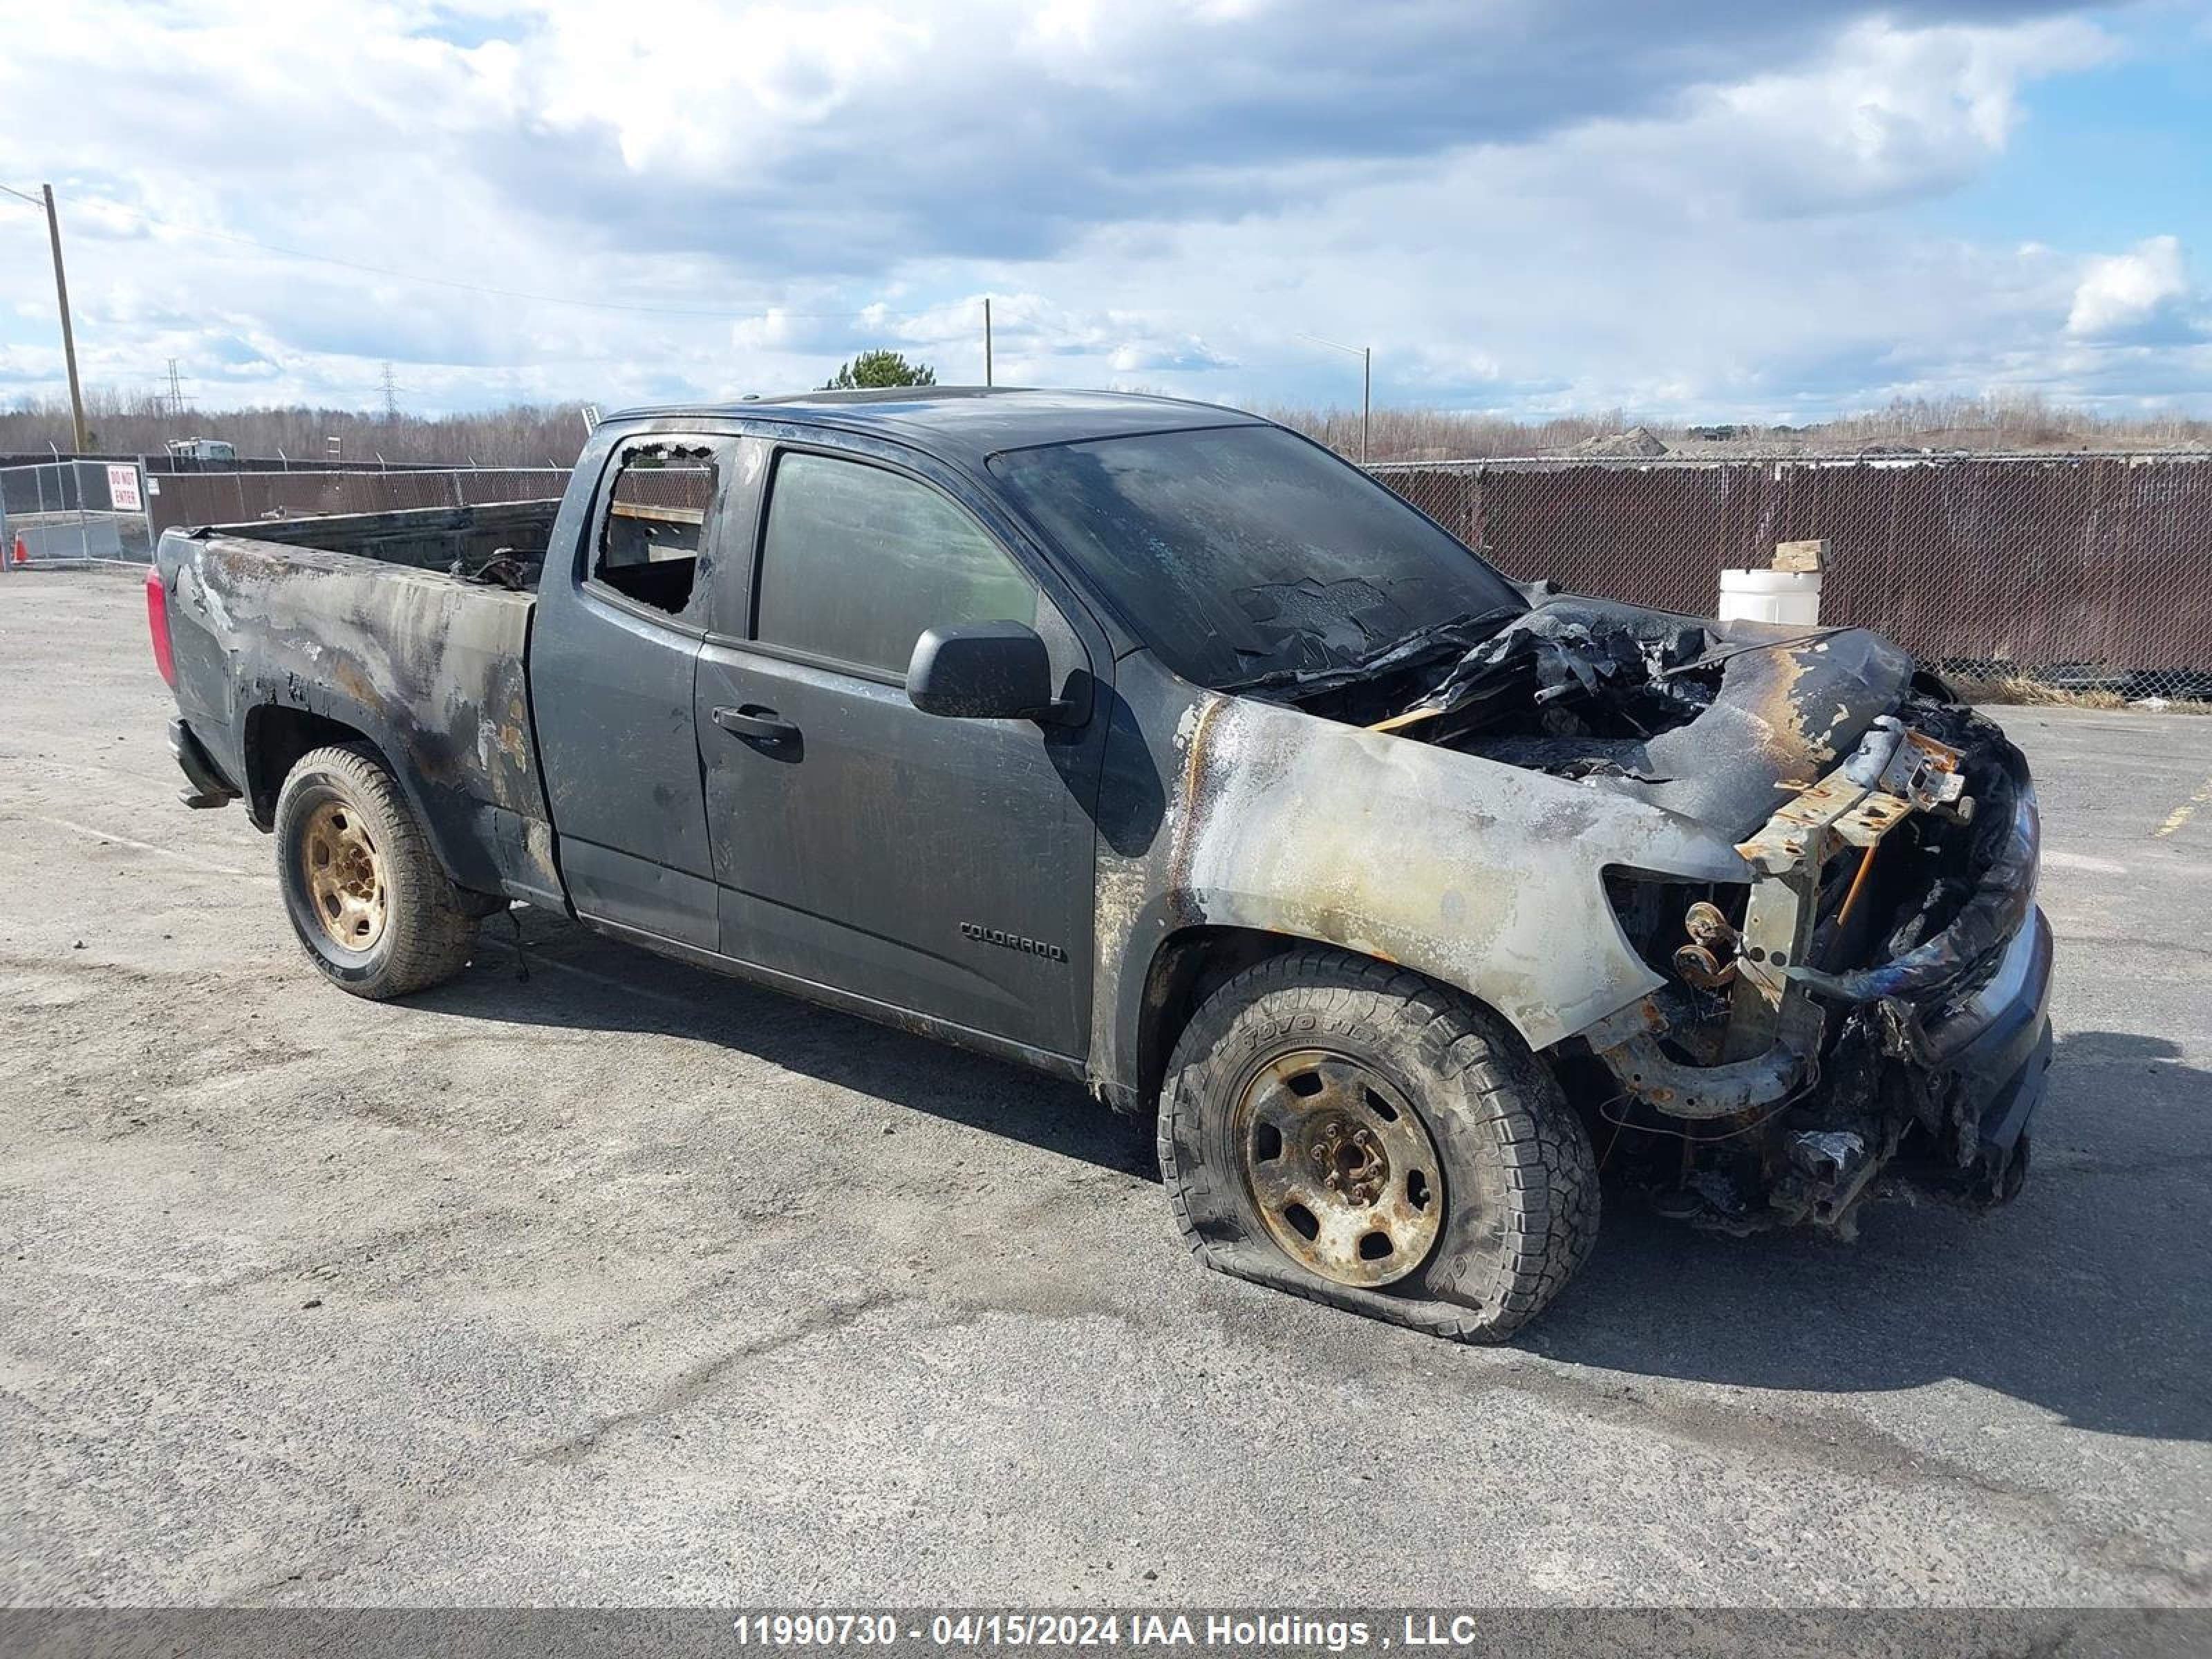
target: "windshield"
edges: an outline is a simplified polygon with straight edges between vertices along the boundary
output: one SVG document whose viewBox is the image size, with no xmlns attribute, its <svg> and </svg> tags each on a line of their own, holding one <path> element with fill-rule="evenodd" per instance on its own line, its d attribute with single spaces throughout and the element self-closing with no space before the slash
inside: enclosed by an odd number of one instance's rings
<svg viewBox="0 0 2212 1659">
<path fill-rule="evenodd" d="M 1346 665 L 1418 632 L 1457 619 L 1526 608 L 1523 601 L 1492 568 L 1366 475 L 1316 446 L 1279 428 L 1248 425 L 1108 439 L 1011 452 L 994 457 L 990 465 L 1018 503 L 1078 567 L 1120 605 L 1144 641 L 1179 675 L 1219 690 L 1271 675 Z"/>
</svg>

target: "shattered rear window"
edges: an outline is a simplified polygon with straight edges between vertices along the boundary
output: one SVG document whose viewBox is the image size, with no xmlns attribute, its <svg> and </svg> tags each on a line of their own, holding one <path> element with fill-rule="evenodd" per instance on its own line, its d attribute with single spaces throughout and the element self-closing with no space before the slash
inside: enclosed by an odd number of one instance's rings
<svg viewBox="0 0 2212 1659">
<path fill-rule="evenodd" d="M 1010 452 L 990 464 L 1012 496 L 1063 553 L 1121 605 L 1141 636 L 1177 674 L 1221 689 L 1271 674 L 1342 666 L 1418 631 L 1459 617 L 1526 608 L 1519 596 L 1481 559 L 1358 470 L 1292 434 L 1273 427 L 1240 426 L 1101 440 Z"/>
<path fill-rule="evenodd" d="M 650 441 L 631 445 L 623 456 L 605 514 L 592 573 L 595 580 L 633 599 L 672 614 L 683 615 L 690 606 L 706 521 L 715 493 L 717 474 L 711 452 L 707 447 Z"/>
</svg>

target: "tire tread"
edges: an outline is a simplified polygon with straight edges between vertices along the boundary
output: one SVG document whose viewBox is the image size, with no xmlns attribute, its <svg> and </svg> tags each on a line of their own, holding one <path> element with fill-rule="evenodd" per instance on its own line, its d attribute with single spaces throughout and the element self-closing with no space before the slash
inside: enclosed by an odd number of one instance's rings
<svg viewBox="0 0 2212 1659">
<path fill-rule="evenodd" d="M 402 997 L 453 978 L 467 965 L 476 945 L 479 921 L 440 863 L 411 806 L 380 756 L 366 744 L 349 744 L 314 750 L 301 757 L 285 780 L 276 812 L 279 863 L 293 855 L 284 832 L 289 803 L 307 779 L 317 771 L 334 776 L 361 806 L 379 819 L 390 868 L 386 890 L 392 908 L 386 924 L 393 943 L 379 971 L 370 978 L 351 981 L 331 974 L 326 962 L 303 937 L 300 942 L 312 961 L 344 989 L 374 1001 Z"/>
<path fill-rule="evenodd" d="M 1594 1249 L 1599 1221 L 1599 1185 L 1589 1139 L 1548 1072 L 1492 1013 L 1419 975 L 1376 960 L 1315 946 L 1268 957 L 1222 983 L 1191 1018 L 1173 1048 L 1160 1101 L 1158 1147 L 1176 1228 L 1204 1265 L 1240 1277 L 1256 1278 L 1205 1235 L 1194 1211 L 1212 1212 L 1230 1172 L 1187 1165 L 1178 1145 L 1198 1145 L 1199 1115 L 1212 1109 L 1205 1088 L 1223 1054 L 1322 1027 L 1339 1039 L 1378 1046 L 1392 1029 L 1408 1035 L 1413 1050 L 1454 1090 L 1463 1123 L 1487 1131 L 1513 1202 L 1504 1226 L 1505 1258 L 1498 1263 L 1439 1262 L 1444 1283 L 1480 1270 L 1489 1282 L 1463 1287 L 1478 1307 L 1437 1297 L 1358 1293 L 1312 1277 L 1285 1259 L 1261 1283 L 1461 1341 L 1497 1342 L 1512 1335 L 1563 1290 Z"/>
</svg>

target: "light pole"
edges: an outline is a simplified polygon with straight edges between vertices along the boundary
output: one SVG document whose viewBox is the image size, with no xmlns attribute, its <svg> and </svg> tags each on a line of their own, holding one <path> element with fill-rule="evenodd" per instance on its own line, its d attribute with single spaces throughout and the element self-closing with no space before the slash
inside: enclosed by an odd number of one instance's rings
<svg viewBox="0 0 2212 1659">
<path fill-rule="evenodd" d="M 1371 347 L 1348 345 L 1302 332 L 1298 337 L 1359 357 L 1363 365 L 1363 385 L 1361 438 L 1361 460 L 1364 466 L 1370 458 L 1370 427 L 1371 410 Z"/>
<path fill-rule="evenodd" d="M 42 207 L 47 219 L 54 271 L 68 383 L 70 395 L 75 447 L 80 454 L 88 449 L 89 444 L 75 351 L 58 217 L 53 193 L 50 185 L 42 186 L 42 198 L 0 185 L 0 190 L 32 205 Z"/>
</svg>

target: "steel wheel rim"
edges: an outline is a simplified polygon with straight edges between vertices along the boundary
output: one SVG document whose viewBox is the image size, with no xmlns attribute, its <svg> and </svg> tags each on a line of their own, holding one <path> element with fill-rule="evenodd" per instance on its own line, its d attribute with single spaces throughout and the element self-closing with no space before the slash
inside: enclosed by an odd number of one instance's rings
<svg viewBox="0 0 2212 1659">
<path fill-rule="evenodd" d="M 1328 1051 L 1307 1048 L 1277 1056 L 1255 1069 L 1241 1089 L 1232 1117 L 1232 1133 L 1248 1194 L 1273 1241 L 1293 1261 L 1334 1283 L 1370 1288 L 1388 1285 L 1414 1271 L 1428 1256 L 1442 1228 L 1445 1195 L 1440 1160 L 1425 1126 L 1398 1089 L 1362 1063 Z"/>
<path fill-rule="evenodd" d="M 326 937 L 340 949 L 363 953 L 375 947 L 387 921 L 388 904 L 383 860 L 358 810 L 340 799 L 320 803 L 309 816 L 300 841 L 301 870 L 310 908 Z"/>
</svg>

